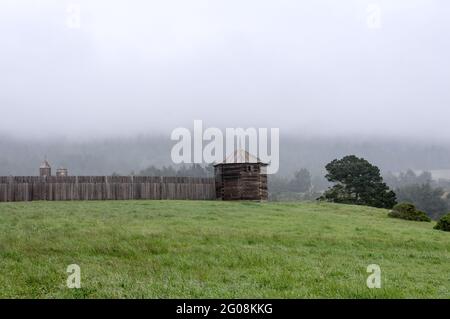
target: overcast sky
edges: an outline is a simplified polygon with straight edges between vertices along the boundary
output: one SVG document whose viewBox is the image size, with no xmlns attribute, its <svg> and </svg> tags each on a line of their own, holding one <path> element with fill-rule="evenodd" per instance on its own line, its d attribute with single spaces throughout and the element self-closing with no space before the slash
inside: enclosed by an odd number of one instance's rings
<svg viewBox="0 0 450 319">
<path fill-rule="evenodd" d="M 203 120 L 207 126 L 233 127 L 279 127 L 282 134 L 290 131 L 314 134 L 338 134 L 414 136 L 450 136 L 450 2 L 446 0 L 389 0 L 383 1 L 337 0 L 163 0 L 155 1 L 117 0 L 0 0 L 0 132 L 25 136 L 56 134 L 72 136 L 89 135 L 125 135 L 162 130 L 171 130 L 178 126 L 191 127 L 194 119 Z"/>
</svg>

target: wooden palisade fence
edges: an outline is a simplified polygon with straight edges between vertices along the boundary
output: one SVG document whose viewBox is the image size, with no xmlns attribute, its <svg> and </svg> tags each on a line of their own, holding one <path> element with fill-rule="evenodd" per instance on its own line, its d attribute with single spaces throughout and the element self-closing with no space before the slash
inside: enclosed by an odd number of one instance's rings
<svg viewBox="0 0 450 319">
<path fill-rule="evenodd" d="M 142 199 L 170 199 L 211 200 L 216 198 L 215 185 L 215 178 L 179 177 L 160 177 L 138 176 L 70 176 L 62 177 L 50 176 L 46 177 L 30 176 L 0 177 L 0 202 L 26 201 L 45 200 L 49 201 L 72 200 L 119 200 Z"/>
</svg>

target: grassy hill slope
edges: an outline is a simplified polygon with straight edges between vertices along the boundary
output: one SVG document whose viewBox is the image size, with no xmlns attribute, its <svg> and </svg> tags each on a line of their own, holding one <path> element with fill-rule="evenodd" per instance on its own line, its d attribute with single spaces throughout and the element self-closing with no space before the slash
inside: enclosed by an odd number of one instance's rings
<svg viewBox="0 0 450 319">
<path fill-rule="evenodd" d="M 419 297 L 450 298 L 450 234 L 432 229 L 434 223 L 419 223 L 388 218 L 385 210 L 363 207 L 322 203 L 264 203 L 189 201 L 107 201 L 103 202 L 56 202 L 0 203 L 0 297 L 77 298 L 96 298 L 237 297 L 312 298 L 364 298 Z M 366 284 L 368 264 L 379 264 L 382 272 L 382 289 L 368 289 Z M 81 268 L 81 289 L 67 289 L 66 284 L 68 264 L 78 264 Z"/>
</svg>

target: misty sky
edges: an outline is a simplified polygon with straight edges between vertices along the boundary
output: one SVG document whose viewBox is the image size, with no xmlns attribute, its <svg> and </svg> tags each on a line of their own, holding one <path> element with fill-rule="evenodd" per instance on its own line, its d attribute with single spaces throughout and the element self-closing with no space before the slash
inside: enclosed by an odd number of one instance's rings
<svg viewBox="0 0 450 319">
<path fill-rule="evenodd" d="M 450 2 L 446 0 L 388 0 L 384 1 L 328 0 L 301 1 L 297 0 L 170 0 L 158 1 L 72 0 L 0 0 L 0 133 L 27 136 L 54 134 L 73 136 L 127 135 L 162 130 L 171 130 L 178 126 L 191 127 L 194 119 L 203 120 L 207 126 L 234 127 L 280 127 L 282 132 L 298 132 L 312 134 L 340 134 L 450 137 Z M 80 8 L 80 24 L 75 14 Z"/>
</svg>

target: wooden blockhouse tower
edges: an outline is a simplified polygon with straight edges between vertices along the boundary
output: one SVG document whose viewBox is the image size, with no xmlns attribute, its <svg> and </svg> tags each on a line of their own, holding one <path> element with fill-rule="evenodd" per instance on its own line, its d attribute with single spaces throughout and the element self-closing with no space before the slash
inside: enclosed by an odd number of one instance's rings
<svg viewBox="0 0 450 319">
<path fill-rule="evenodd" d="M 46 177 L 51 176 L 51 167 L 47 160 L 45 160 L 41 165 L 39 170 L 40 172 L 40 176 L 42 177 Z"/>
<path fill-rule="evenodd" d="M 221 163 L 214 165 L 215 173 L 216 197 L 220 200 L 248 200 L 263 201 L 268 199 L 267 170 L 268 164 L 264 163 L 244 150 L 238 150 L 228 157 Z"/>
</svg>

